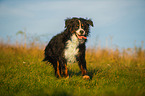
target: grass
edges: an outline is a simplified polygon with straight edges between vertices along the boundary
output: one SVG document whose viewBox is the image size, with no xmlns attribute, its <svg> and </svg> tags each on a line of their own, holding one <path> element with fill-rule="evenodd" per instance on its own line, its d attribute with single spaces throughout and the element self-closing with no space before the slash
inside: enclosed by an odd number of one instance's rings
<svg viewBox="0 0 145 96">
<path fill-rule="evenodd" d="M 51 65 L 41 61 L 43 58 L 43 50 L 35 46 L 29 48 L 25 48 L 22 46 L 14 46 L 6 44 L 0 44 L 0 96 L 145 96 L 145 52 L 142 48 L 137 48 L 133 50 L 131 49 L 124 49 L 121 53 L 117 48 L 116 50 L 106 49 L 102 49 L 98 48 L 97 50 L 89 48 L 86 53 L 86 58 L 88 70 L 89 74 L 91 78 L 90 80 L 84 80 L 81 75 L 81 73 L 77 64 L 69 64 L 68 66 L 70 78 L 68 79 L 63 78 L 58 80 L 54 75 L 54 71 Z"/>
</svg>

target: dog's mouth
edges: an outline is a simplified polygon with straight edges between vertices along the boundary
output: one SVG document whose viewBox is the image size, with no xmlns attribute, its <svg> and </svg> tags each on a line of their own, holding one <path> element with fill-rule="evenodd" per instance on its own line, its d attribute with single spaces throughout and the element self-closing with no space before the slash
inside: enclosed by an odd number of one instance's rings
<svg viewBox="0 0 145 96">
<path fill-rule="evenodd" d="M 87 37 L 83 35 L 80 35 L 76 34 L 77 38 L 81 40 L 83 39 L 87 39 Z"/>
<path fill-rule="evenodd" d="M 76 36 L 78 39 L 80 44 L 84 44 L 82 43 L 86 42 L 87 38 L 85 35 L 80 35 L 76 34 Z"/>
</svg>

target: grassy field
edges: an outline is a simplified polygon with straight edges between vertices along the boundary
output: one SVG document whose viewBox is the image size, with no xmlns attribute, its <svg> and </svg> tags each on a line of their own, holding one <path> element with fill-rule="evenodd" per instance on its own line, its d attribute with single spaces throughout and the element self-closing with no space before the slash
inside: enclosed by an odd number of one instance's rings
<svg viewBox="0 0 145 96">
<path fill-rule="evenodd" d="M 129 49 L 131 48 L 125 49 L 121 52 L 117 49 L 113 50 L 109 49 L 101 49 L 97 48 L 97 50 L 89 48 L 86 53 L 86 58 L 88 70 L 89 74 L 91 78 L 90 80 L 84 80 L 81 75 L 81 73 L 77 64 L 69 64 L 68 66 L 70 78 L 68 79 L 63 78 L 58 80 L 54 75 L 54 71 L 51 65 L 41 61 L 43 58 L 43 50 L 35 46 L 26 49 L 20 46 L 13 46 L 6 44 L 0 44 L 0 96 L 145 96 L 145 51 L 140 48 Z"/>
</svg>

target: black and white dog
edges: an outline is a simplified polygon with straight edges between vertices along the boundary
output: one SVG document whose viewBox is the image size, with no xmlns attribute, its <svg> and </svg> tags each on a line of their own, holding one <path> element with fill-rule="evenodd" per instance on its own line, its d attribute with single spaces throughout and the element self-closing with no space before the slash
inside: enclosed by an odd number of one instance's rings
<svg viewBox="0 0 145 96">
<path fill-rule="evenodd" d="M 62 75 L 67 78 L 69 77 L 67 67 L 67 62 L 75 63 L 73 62 L 78 61 L 78 64 L 82 72 L 83 78 L 88 79 L 90 78 L 87 74 L 86 62 L 85 57 L 85 52 L 86 48 L 85 43 L 87 41 L 87 37 L 89 34 L 89 27 L 90 25 L 93 26 L 93 22 L 89 19 L 89 20 L 81 18 L 77 18 L 73 17 L 75 18 L 66 19 L 65 22 L 65 30 L 59 34 L 53 37 L 48 44 L 45 49 L 45 57 L 43 61 L 47 61 L 53 64 L 53 66 L 55 70 L 55 74 L 59 79 Z"/>
</svg>

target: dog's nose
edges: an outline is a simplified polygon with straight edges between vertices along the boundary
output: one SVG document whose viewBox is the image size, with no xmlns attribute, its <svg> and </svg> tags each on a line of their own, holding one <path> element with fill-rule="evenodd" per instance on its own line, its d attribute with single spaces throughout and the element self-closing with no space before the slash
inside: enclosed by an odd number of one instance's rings
<svg viewBox="0 0 145 96">
<path fill-rule="evenodd" d="M 84 31 L 82 30 L 80 31 L 81 35 L 84 34 Z"/>
</svg>

